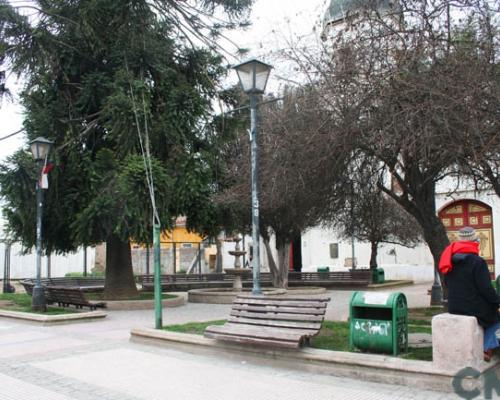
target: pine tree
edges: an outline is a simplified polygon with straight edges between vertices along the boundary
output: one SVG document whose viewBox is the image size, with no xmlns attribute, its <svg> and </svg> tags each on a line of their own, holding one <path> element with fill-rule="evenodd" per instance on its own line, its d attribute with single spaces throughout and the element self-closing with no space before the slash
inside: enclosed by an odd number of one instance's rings
<svg viewBox="0 0 500 400">
<path fill-rule="evenodd" d="M 199 218 L 209 192 L 210 166 L 203 158 L 206 141 L 202 127 L 211 120 L 211 103 L 217 92 L 217 84 L 225 72 L 223 60 L 209 35 L 218 36 L 220 29 L 231 26 L 245 17 L 252 0 L 200 0 L 194 7 L 182 1 L 103 0 L 87 1 L 55 0 L 33 1 L 29 8 L 37 13 L 36 19 L 23 16 L 23 9 L 18 10 L 0 0 L 1 59 L 13 71 L 26 76 L 26 85 L 21 95 L 25 113 L 24 124 L 28 141 L 41 135 L 55 141 L 52 158 L 55 165 L 46 194 L 44 218 L 44 248 L 47 253 L 73 251 L 80 245 L 107 244 L 105 293 L 108 298 L 128 297 L 136 292 L 131 263 L 130 240 L 145 243 L 150 241 L 153 211 L 146 182 L 143 150 L 150 149 L 156 204 L 163 229 L 169 228 L 174 217 L 181 214 Z M 0 169 L 1 194 L 6 203 L 5 212 L 11 236 L 29 248 L 34 244 L 34 192 L 35 166 L 23 150 L 9 159 Z M 208 16 L 220 7 L 229 18 L 227 24 L 216 23 Z"/>
</svg>

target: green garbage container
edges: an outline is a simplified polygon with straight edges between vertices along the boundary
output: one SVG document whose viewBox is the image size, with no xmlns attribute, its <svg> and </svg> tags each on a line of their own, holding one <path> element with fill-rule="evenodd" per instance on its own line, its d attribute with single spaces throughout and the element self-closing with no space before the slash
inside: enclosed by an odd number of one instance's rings
<svg viewBox="0 0 500 400">
<path fill-rule="evenodd" d="M 372 270 L 372 283 L 380 284 L 385 282 L 385 273 L 383 269 L 381 268 L 376 268 Z"/>
<path fill-rule="evenodd" d="M 319 275 L 319 279 L 328 279 L 329 277 L 330 268 L 327 266 L 323 266 L 325 267 L 319 267 L 318 266 L 317 271 Z"/>
<path fill-rule="evenodd" d="M 407 351 L 408 345 L 408 314 L 407 301 L 405 295 L 399 292 L 388 293 L 355 291 L 352 296 L 350 303 L 350 328 L 349 343 L 351 351 L 355 349 L 383 353 L 391 353 L 394 355 Z"/>
<path fill-rule="evenodd" d="M 317 272 L 329 272 L 330 270 L 331 269 L 327 266 L 325 267 L 319 267 L 317 268 Z"/>
</svg>

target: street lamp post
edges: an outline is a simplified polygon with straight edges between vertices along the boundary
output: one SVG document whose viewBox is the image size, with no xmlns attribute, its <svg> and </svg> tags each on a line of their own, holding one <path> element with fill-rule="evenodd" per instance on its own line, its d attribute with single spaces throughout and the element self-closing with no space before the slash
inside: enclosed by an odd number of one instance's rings
<svg viewBox="0 0 500 400">
<path fill-rule="evenodd" d="M 36 182 L 36 266 L 36 280 L 32 295 L 32 311 L 46 311 L 46 301 L 43 289 L 41 283 L 41 270 L 42 248 L 42 222 L 43 200 L 43 193 L 40 181 L 43 167 L 52 146 L 53 142 L 42 137 L 38 137 L 30 143 L 32 154 L 40 169 L 40 173 Z"/>
<path fill-rule="evenodd" d="M 436 268 L 434 270 L 434 280 L 433 284 L 431 288 L 431 300 L 430 302 L 431 306 L 441 306 L 443 302 L 443 298 L 442 287 L 440 283 L 440 279 L 439 274 Z"/>
<path fill-rule="evenodd" d="M 257 96 L 264 93 L 272 66 L 255 59 L 252 59 L 234 66 L 238 76 L 240 84 L 244 92 L 249 95 L 251 116 L 251 171 L 252 183 L 251 187 L 252 191 L 252 229 L 253 251 L 253 294 L 261 294 L 260 279 L 260 238 L 259 215 L 258 176 L 258 138 L 257 115 Z"/>
</svg>

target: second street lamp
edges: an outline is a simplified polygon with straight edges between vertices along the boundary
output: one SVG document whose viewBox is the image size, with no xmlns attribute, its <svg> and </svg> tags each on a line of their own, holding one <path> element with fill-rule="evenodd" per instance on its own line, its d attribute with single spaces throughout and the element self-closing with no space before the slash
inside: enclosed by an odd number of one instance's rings
<svg viewBox="0 0 500 400">
<path fill-rule="evenodd" d="M 42 246 L 42 225 L 43 203 L 43 191 L 40 180 L 46 160 L 52 146 L 53 142 L 42 137 L 38 137 L 30 143 L 32 154 L 39 167 L 39 174 L 36 183 L 36 279 L 32 294 L 32 311 L 46 311 L 46 301 L 42 285 L 41 284 L 41 268 Z"/>
<path fill-rule="evenodd" d="M 258 140 L 257 117 L 257 96 L 264 93 L 272 66 L 255 59 L 252 59 L 232 67 L 236 70 L 242 90 L 248 94 L 250 99 L 251 121 L 251 154 L 252 198 L 252 230 L 253 252 L 253 294 L 261 294 L 260 279 L 260 238 L 259 215 L 258 176 Z"/>
</svg>

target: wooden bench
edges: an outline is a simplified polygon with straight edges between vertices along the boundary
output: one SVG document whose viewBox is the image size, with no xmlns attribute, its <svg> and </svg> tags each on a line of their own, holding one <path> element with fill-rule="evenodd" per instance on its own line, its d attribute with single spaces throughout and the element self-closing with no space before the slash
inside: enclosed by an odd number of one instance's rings
<svg viewBox="0 0 500 400">
<path fill-rule="evenodd" d="M 90 301 L 86 299 L 84 291 L 78 287 L 50 286 L 45 287 L 46 298 L 48 302 L 52 303 L 56 303 L 60 306 L 66 307 L 73 305 L 77 308 L 89 307 L 91 310 L 95 310 L 97 307 L 102 308 L 106 307 L 106 303 L 97 301 Z"/>
<path fill-rule="evenodd" d="M 309 344 L 310 338 L 318 334 L 325 315 L 326 308 L 330 298 L 322 296 L 313 298 L 301 296 L 264 296 L 240 295 L 234 300 L 229 319 L 226 324 L 208 326 L 203 335 L 208 338 L 254 345 L 260 345 L 281 348 L 298 348 L 305 344 Z"/>
<path fill-rule="evenodd" d="M 45 278 L 41 279 L 41 283 L 43 287 L 49 286 L 66 287 L 74 288 L 77 287 L 81 288 L 85 292 L 102 292 L 104 289 L 105 280 L 101 277 L 58 277 L 56 278 Z M 25 279 L 19 282 L 28 294 L 32 296 L 32 291 L 35 284 L 35 279 Z"/>
</svg>

